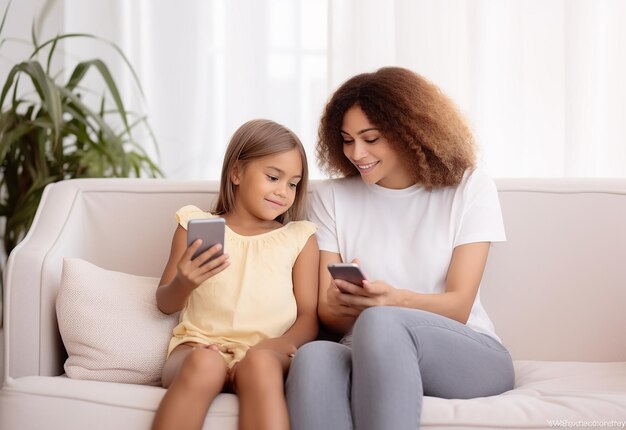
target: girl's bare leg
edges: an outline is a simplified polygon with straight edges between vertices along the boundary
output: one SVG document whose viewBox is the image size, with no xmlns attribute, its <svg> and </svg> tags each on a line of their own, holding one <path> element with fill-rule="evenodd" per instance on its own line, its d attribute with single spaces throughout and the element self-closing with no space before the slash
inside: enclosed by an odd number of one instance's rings
<svg viewBox="0 0 626 430">
<path fill-rule="evenodd" d="M 289 420 L 284 391 L 284 378 L 290 363 L 290 358 L 286 355 L 278 353 L 269 349 L 251 349 L 237 367 L 235 375 L 235 385 L 239 400 L 239 422 L 238 429 L 243 430 L 255 429 L 262 430 L 274 430 L 289 429 Z"/>
<path fill-rule="evenodd" d="M 168 388 L 158 409 L 151 430 L 190 429 L 201 429 L 210 405 L 215 397 L 220 393 L 225 383 L 227 372 L 226 362 L 218 352 L 204 347 L 194 347 L 187 345 L 180 345 L 170 355 L 164 367 L 163 374 L 163 386 Z"/>
</svg>

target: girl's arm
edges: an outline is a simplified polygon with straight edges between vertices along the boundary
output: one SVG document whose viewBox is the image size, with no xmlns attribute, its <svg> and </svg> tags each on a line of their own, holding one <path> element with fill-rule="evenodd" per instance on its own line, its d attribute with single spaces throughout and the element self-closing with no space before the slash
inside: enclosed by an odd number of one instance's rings
<svg viewBox="0 0 626 430">
<path fill-rule="evenodd" d="M 318 280 L 317 276 L 319 263 L 319 251 L 315 235 L 313 233 L 309 238 L 299 255 L 293 267 L 293 279 L 294 291 L 297 307 L 297 315 L 296 320 L 290 328 L 282 337 L 290 342 L 297 348 L 303 344 L 314 339 L 317 335 L 318 331 L 317 306 L 318 288 Z"/>
<path fill-rule="evenodd" d="M 491 242 L 478 242 L 458 246 L 454 249 L 446 278 L 446 285 L 444 293 L 432 294 L 424 294 L 395 288 L 382 281 L 365 282 L 364 287 L 356 286 L 340 280 L 334 282 L 350 294 L 338 293 L 338 302 L 343 305 L 352 308 L 351 310 L 359 313 L 366 308 L 374 306 L 395 306 L 420 309 L 439 314 L 465 324 L 469 317 L 484 271 Z"/>
<path fill-rule="evenodd" d="M 158 308 L 165 314 L 171 314 L 181 310 L 192 291 L 203 282 L 228 267 L 229 263 L 227 253 L 203 265 L 208 260 L 222 247 L 218 243 L 192 260 L 192 254 L 202 245 L 199 239 L 188 247 L 186 243 L 187 233 L 183 227 L 178 225 L 172 240 L 170 255 L 156 292 L 156 300 Z"/>
<path fill-rule="evenodd" d="M 318 282 L 319 251 L 316 238 L 314 234 L 309 237 L 307 242 L 297 258 L 292 270 L 294 294 L 297 306 L 297 316 L 295 321 L 289 329 L 281 336 L 277 338 L 267 339 L 257 344 L 252 348 L 270 348 L 288 354 L 295 353 L 296 349 L 305 343 L 312 340 L 316 337 L 318 330 L 317 310 Z"/>
</svg>

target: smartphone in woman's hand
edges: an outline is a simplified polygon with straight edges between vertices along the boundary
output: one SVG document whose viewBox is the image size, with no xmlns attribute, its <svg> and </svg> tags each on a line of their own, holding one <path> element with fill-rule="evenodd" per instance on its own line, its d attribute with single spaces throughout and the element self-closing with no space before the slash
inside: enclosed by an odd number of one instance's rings
<svg viewBox="0 0 626 430">
<path fill-rule="evenodd" d="M 363 286 L 363 282 L 366 278 L 358 265 L 354 263 L 332 263 L 328 265 L 328 269 L 333 279 L 344 280 L 358 286 Z"/>
</svg>

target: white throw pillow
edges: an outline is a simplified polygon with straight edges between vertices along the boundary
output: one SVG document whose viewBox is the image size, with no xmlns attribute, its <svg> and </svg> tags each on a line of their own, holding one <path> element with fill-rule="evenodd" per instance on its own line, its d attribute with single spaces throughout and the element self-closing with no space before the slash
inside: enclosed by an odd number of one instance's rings
<svg viewBox="0 0 626 430">
<path fill-rule="evenodd" d="M 56 303 L 59 330 L 68 354 L 64 367 L 67 376 L 71 378 L 115 382 L 154 385 L 160 385 L 161 373 L 172 331 L 178 320 L 178 313 L 166 316 L 157 308 L 155 294 L 159 279 L 106 270 L 81 259 L 69 258 L 64 260 L 61 285 Z"/>
</svg>

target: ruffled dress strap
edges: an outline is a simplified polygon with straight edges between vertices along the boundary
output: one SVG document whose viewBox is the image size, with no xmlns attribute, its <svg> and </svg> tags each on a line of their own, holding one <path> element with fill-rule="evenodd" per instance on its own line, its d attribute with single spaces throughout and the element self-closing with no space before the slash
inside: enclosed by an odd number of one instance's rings
<svg viewBox="0 0 626 430">
<path fill-rule="evenodd" d="M 306 244 L 310 236 L 316 233 L 317 229 L 317 225 L 309 221 L 303 221 L 295 221 L 291 222 L 286 226 L 288 229 L 290 234 L 294 235 L 298 244 L 299 251 L 298 252 L 302 250 Z"/>
<path fill-rule="evenodd" d="M 203 219 L 216 218 L 217 216 L 203 210 L 193 205 L 188 205 L 179 209 L 175 214 L 177 222 L 184 228 L 187 229 L 187 225 L 189 220 L 194 219 Z"/>
</svg>

